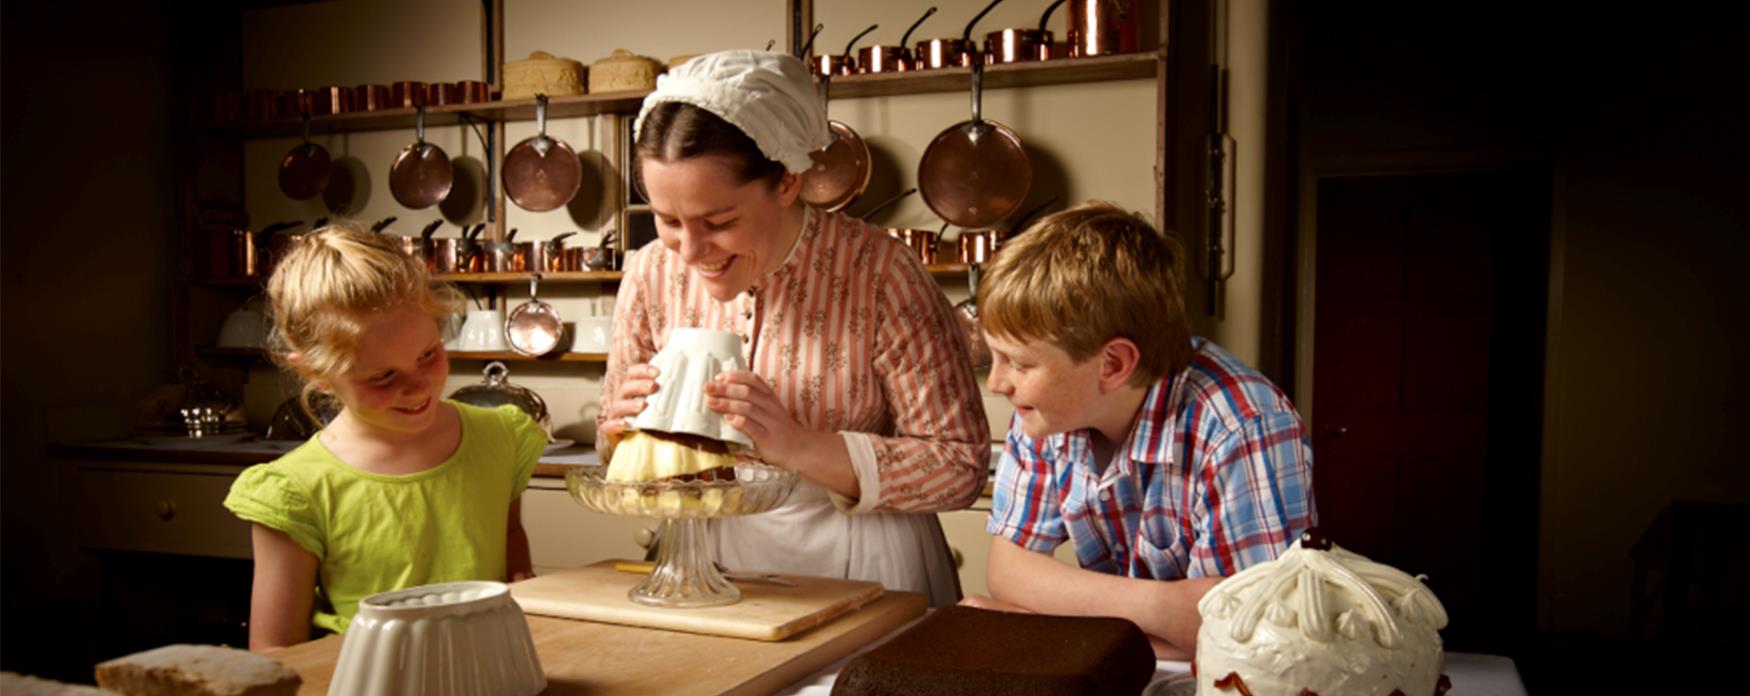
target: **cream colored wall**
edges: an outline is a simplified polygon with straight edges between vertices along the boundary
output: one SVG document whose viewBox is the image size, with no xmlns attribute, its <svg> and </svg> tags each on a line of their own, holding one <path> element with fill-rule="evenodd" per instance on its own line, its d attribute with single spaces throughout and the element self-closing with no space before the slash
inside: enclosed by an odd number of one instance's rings
<svg viewBox="0 0 1750 696">
<path fill-rule="evenodd" d="M 1223 298 L 1216 317 L 1197 319 L 1202 333 L 1251 365 L 1258 366 L 1262 345 L 1262 325 L 1264 234 L 1263 218 L 1265 142 L 1268 29 L 1268 8 L 1264 0 L 1229 0 L 1217 3 L 1218 40 L 1216 54 L 1228 70 L 1228 131 L 1235 179 L 1228 199 L 1233 218 L 1233 237 L 1226 244 L 1228 261 L 1233 273 L 1224 286 Z M 1199 314 L 1202 308 L 1190 308 Z"/>
<path fill-rule="evenodd" d="M 380 0 L 286 6 L 245 13 L 246 86 L 283 87 L 416 80 L 458 80 L 478 76 L 480 17 L 477 2 L 448 0 L 420 12 L 402 12 L 399 4 Z M 1060 192 L 1067 203 L 1099 198 L 1152 214 L 1156 85 L 1147 79 L 986 91 L 983 115 L 1010 126 L 1022 136 L 1033 158 L 1036 189 L 1028 205 Z M 620 47 L 660 59 L 733 47 L 763 47 L 770 38 L 784 45 L 788 22 L 783 1 L 739 2 L 680 0 L 634 3 L 507 0 L 504 13 L 506 59 L 517 59 L 537 49 L 587 63 Z M 248 209 L 254 225 L 327 216 L 368 223 L 390 216 L 399 218 L 390 231 L 408 235 L 441 216 L 448 222 L 438 236 L 455 236 L 462 225 L 484 220 L 478 197 L 417 212 L 400 207 L 387 192 L 387 173 L 398 151 L 414 140 L 411 129 L 316 135 L 354 182 L 349 194 L 295 202 L 279 193 L 275 172 L 280 157 L 299 142 L 297 138 L 252 139 L 246 146 L 245 172 Z M 915 184 L 917 163 L 931 137 L 970 116 L 964 92 L 833 101 L 829 115 L 855 129 L 869 142 L 875 164 L 870 190 L 848 209 L 856 213 Z M 536 390 L 547 398 L 559 436 L 591 441 L 601 365 L 512 362 L 512 381 Z M 827 25 L 817 45 L 834 52 L 871 21 L 883 26 L 869 38 L 893 44 L 919 13 L 913 8 L 834 0 L 816 2 L 817 21 Z M 555 211 L 534 213 L 510 206 L 503 218 L 522 240 L 539 240 L 577 229 L 590 242 L 612 222 L 602 201 L 581 201 Z M 460 164 L 458 187 L 484 192 L 484 158 L 480 143 L 460 125 L 429 128 L 425 136 Z M 605 117 L 554 119 L 548 131 L 585 154 L 603 152 L 612 136 Z M 916 31 L 913 41 L 958 34 L 985 3 L 980 0 L 953 0 Z M 606 310 L 596 286 L 550 285 L 541 292 L 567 318 Z M 265 369 L 256 371 L 250 386 L 252 413 L 263 419 L 290 390 Z M 937 228 L 941 223 L 915 194 L 877 217 L 882 224 Z M 1042 8 L 1005 3 L 979 23 L 979 31 L 1036 24 Z M 1010 410 L 1001 397 L 985 395 L 993 439 L 1005 432 Z M 477 382 L 479 363 L 456 361 L 449 389 Z M 535 133 L 532 121 L 506 124 L 506 142 L 512 144 Z M 963 279 L 943 279 L 946 295 L 956 303 L 968 295 Z M 599 190 L 607 166 L 586 169 L 585 193 Z M 501 288 L 516 303 L 526 298 L 527 289 Z M 302 48 L 322 35 L 323 54 Z M 1230 314 L 1228 331 L 1243 332 L 1240 319 Z M 351 200 L 338 211 L 327 198 Z M 1063 31 L 1064 16 L 1055 15 L 1052 28 Z"/>
</svg>

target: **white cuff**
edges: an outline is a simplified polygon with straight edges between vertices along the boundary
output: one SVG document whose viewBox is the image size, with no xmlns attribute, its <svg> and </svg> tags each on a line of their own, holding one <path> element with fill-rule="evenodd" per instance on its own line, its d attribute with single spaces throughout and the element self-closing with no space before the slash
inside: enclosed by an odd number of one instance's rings
<svg viewBox="0 0 1750 696">
<path fill-rule="evenodd" d="M 876 462 L 876 458 L 870 434 L 857 432 L 841 432 L 853 468 L 853 472 L 859 483 L 859 498 L 854 499 L 829 490 L 829 496 L 835 506 L 843 513 L 854 514 L 872 510 L 881 502 L 880 491 L 880 477 Z"/>
</svg>

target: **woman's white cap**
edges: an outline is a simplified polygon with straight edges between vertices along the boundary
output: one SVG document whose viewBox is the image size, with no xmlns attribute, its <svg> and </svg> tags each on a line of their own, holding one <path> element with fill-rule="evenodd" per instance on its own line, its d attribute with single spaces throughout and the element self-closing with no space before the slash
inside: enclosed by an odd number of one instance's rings
<svg viewBox="0 0 1750 696">
<path fill-rule="evenodd" d="M 813 166 L 809 154 L 831 143 L 824 109 L 807 68 L 800 60 L 787 54 L 752 50 L 732 50 L 700 55 L 659 76 L 654 91 L 645 98 L 634 128 L 637 134 L 650 110 L 665 102 L 683 102 L 705 109 L 740 129 L 752 139 L 766 157 L 784 165 L 789 172 L 800 174 Z"/>
</svg>

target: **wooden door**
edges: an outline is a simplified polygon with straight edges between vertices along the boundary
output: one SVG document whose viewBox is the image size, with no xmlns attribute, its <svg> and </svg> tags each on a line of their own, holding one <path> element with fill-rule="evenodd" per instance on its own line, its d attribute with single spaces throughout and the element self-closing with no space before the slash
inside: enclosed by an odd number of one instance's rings
<svg viewBox="0 0 1750 696">
<path fill-rule="evenodd" d="M 1317 184 L 1316 291 L 1313 370 L 1315 485 L 1321 525 L 1336 543 L 1414 574 L 1424 574 L 1452 617 L 1445 636 L 1451 648 L 1516 653 L 1532 629 L 1535 583 L 1536 511 L 1549 215 L 1548 176 L 1535 171 L 1483 172 L 1325 178 Z"/>
</svg>

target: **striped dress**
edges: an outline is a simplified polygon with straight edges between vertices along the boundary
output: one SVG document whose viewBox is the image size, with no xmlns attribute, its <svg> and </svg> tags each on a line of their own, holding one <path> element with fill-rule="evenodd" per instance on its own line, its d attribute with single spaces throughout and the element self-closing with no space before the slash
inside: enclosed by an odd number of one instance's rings
<svg viewBox="0 0 1750 696">
<path fill-rule="evenodd" d="M 674 327 L 693 327 L 732 332 L 741 336 L 749 368 L 767 382 L 801 425 L 815 430 L 843 433 L 860 483 L 860 497 L 848 500 L 805 479 L 784 505 L 771 513 L 718 520 L 712 527 L 719 560 L 729 565 L 812 575 L 881 581 L 888 588 L 931 593 L 933 604 L 951 603 L 958 595 L 953 566 L 933 512 L 968 507 L 978 496 L 988 469 L 988 431 L 981 400 L 953 310 L 935 282 L 907 249 L 879 228 L 847 216 L 809 210 L 802 231 L 780 267 L 728 302 L 716 302 L 676 253 L 650 243 L 629 259 L 617 300 L 612 347 L 603 388 L 604 402 L 617 391 L 628 367 L 650 362 Z"/>
</svg>

